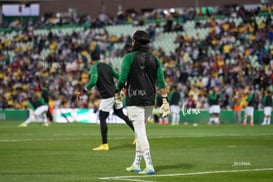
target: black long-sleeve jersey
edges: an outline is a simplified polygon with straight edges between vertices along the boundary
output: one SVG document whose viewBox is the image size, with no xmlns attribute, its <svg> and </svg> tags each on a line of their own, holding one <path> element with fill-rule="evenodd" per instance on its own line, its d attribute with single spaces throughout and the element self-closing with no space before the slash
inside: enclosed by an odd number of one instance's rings
<svg viewBox="0 0 273 182">
<path fill-rule="evenodd" d="M 133 51 L 125 56 L 123 60 L 122 65 L 120 77 L 118 83 L 118 89 L 122 89 L 127 81 L 126 89 L 127 87 L 126 102 L 126 106 L 147 106 L 155 104 L 155 100 L 156 84 L 160 89 L 165 88 L 164 75 L 161 63 L 159 59 L 148 52 L 144 51 Z"/>
<path fill-rule="evenodd" d="M 88 83 L 85 88 L 88 90 L 90 90 L 95 84 L 100 92 L 101 98 L 109 98 L 114 96 L 116 89 L 115 83 L 114 81 L 114 77 L 118 79 L 119 78 L 119 74 L 118 73 L 114 68 L 109 65 L 108 64 L 97 61 L 91 68 L 90 71 L 90 79 Z"/>
</svg>

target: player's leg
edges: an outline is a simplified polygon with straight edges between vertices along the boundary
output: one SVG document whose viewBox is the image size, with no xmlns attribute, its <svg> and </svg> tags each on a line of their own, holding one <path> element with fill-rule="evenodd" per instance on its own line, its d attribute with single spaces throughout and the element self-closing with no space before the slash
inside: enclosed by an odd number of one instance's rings
<svg viewBox="0 0 273 182">
<path fill-rule="evenodd" d="M 218 124 L 216 125 L 220 124 L 219 117 L 220 110 L 220 106 L 218 105 L 212 105 L 209 109 L 210 116 L 209 123 L 210 124 Z"/>
<path fill-rule="evenodd" d="M 177 114 L 173 112 L 172 113 L 172 118 L 171 122 L 172 120 L 171 125 L 176 125 L 177 118 Z"/>
<path fill-rule="evenodd" d="M 253 126 L 254 124 L 254 107 L 250 107 L 250 114 L 249 112 L 250 116 L 250 126 Z"/>
<path fill-rule="evenodd" d="M 215 122 L 218 126 L 220 123 L 219 115 L 221 111 L 220 105 L 216 105 L 215 108 Z"/>
<path fill-rule="evenodd" d="M 270 125 L 271 121 L 271 116 L 272 108 L 270 107 L 265 107 L 264 112 L 265 117 L 264 115 L 265 119 L 265 125 Z"/>
<path fill-rule="evenodd" d="M 267 125 L 270 125 L 271 123 L 271 119 L 272 107 L 268 107 L 267 114 L 268 118 L 267 119 Z"/>
<path fill-rule="evenodd" d="M 254 124 L 254 119 L 253 115 L 250 115 L 250 124 L 248 125 L 253 126 Z"/>
<path fill-rule="evenodd" d="M 137 139 L 139 142 L 140 146 L 143 156 L 146 166 L 144 170 L 138 173 L 143 174 L 154 174 L 155 172 L 153 166 L 152 159 L 150 151 L 150 147 L 146 131 L 146 124 L 148 120 L 148 118 L 152 113 L 153 106 L 146 106 L 144 107 L 137 108 L 139 109 L 138 116 L 139 116 L 138 119 L 137 118 L 134 126 L 137 128 L 138 132 L 136 135 L 137 135 Z M 145 123 L 142 122 L 144 121 Z"/>
<path fill-rule="evenodd" d="M 265 108 L 264 109 L 264 116 L 262 125 L 267 125 L 267 116 Z"/>
<path fill-rule="evenodd" d="M 213 113 L 213 124 L 218 124 L 218 113 Z"/>
<path fill-rule="evenodd" d="M 21 127 L 27 127 L 29 123 L 30 123 L 35 120 L 35 115 L 33 110 L 32 109 L 28 109 L 28 115 L 29 115 L 27 119 L 22 123 L 18 126 Z"/>
<path fill-rule="evenodd" d="M 247 121 L 249 113 L 249 107 L 246 107 L 245 109 L 243 122 L 242 124 L 244 127 L 247 123 Z"/>
<path fill-rule="evenodd" d="M 148 138 L 146 132 L 146 127 L 144 124 L 144 128 L 141 129 L 142 132 L 140 133 L 143 137 L 140 138 L 140 143 L 143 155 L 144 160 L 146 164 L 146 168 L 142 171 L 138 173 L 142 174 L 154 174 L 155 172 L 152 161 L 152 157 L 151 156 L 149 143 Z M 146 106 L 144 107 L 145 113 L 145 121 L 147 124 L 148 118 L 152 112 L 152 106 Z"/>
<path fill-rule="evenodd" d="M 141 150 L 139 141 L 138 141 L 135 133 L 135 139 L 136 137 L 135 142 L 136 148 L 135 153 L 135 157 L 133 162 L 131 166 L 126 168 L 127 171 L 132 172 L 140 172 L 141 170 L 140 166 L 143 155 Z"/>
<path fill-rule="evenodd" d="M 179 125 L 180 121 L 180 113 L 178 112 L 175 114 L 177 115 L 176 120 L 176 125 Z"/>
<path fill-rule="evenodd" d="M 214 117 L 213 110 L 213 106 L 210 106 L 209 109 L 209 113 L 210 117 L 209 115 L 209 120 L 208 124 L 213 124 L 214 122 Z"/>
<path fill-rule="evenodd" d="M 110 97 L 112 98 L 102 99 L 101 100 L 99 108 L 99 113 L 100 129 L 101 133 L 102 143 L 101 145 L 95 148 L 92 149 L 95 150 L 109 150 L 108 139 L 108 128 L 107 123 L 106 121 L 108 117 L 114 103 L 114 97 Z"/>
<path fill-rule="evenodd" d="M 268 115 L 267 121 L 267 125 L 270 125 L 271 123 L 271 119 L 272 107 L 266 107 L 268 108 L 267 111 L 267 117 Z"/>
<path fill-rule="evenodd" d="M 146 133 L 146 128 L 145 126 L 149 116 L 153 113 L 152 112 L 153 107 L 143 107 L 130 106 L 126 108 L 129 110 L 128 111 L 128 115 L 130 119 L 133 123 L 135 129 L 136 141 L 136 149 L 135 160 L 133 161 L 137 161 L 140 160 L 136 157 L 140 157 L 140 151 L 141 153 L 144 158 L 146 164 L 146 168 L 144 170 L 139 173 L 144 174 L 152 174 L 154 173 L 154 169 L 152 163 L 150 151 L 150 148 L 148 140 Z M 135 165 L 134 164 L 134 163 L 133 164 L 131 167 Z M 129 168 L 126 169 L 128 170 L 130 167 Z"/>
<path fill-rule="evenodd" d="M 128 116 L 124 114 L 123 109 L 123 105 L 122 103 L 116 104 L 118 103 L 115 103 L 114 108 L 114 114 L 118 116 L 120 118 L 124 120 L 125 122 L 132 130 L 134 133 L 134 128 L 132 123 L 133 122 L 129 120 Z M 135 137 L 132 143 L 134 146 L 136 143 L 136 139 Z"/>
<path fill-rule="evenodd" d="M 132 121 L 129 120 L 128 116 L 126 116 L 123 112 L 123 108 L 118 109 L 114 108 L 114 114 L 118 116 L 119 118 L 123 119 L 128 126 L 134 131 L 134 127 L 133 126 Z"/>
<path fill-rule="evenodd" d="M 139 115 L 139 109 L 136 109 L 139 107 L 133 106 L 129 106 L 127 107 L 128 115 L 129 119 L 131 120 L 135 130 L 136 145 L 135 156 L 134 160 L 131 166 L 126 168 L 127 171 L 134 172 L 141 172 L 140 165 L 142 158 L 143 155 L 141 149 L 139 137 L 139 128 L 137 122 L 142 122 L 140 121 L 138 121 L 140 116 Z M 145 125 L 144 120 L 144 111 L 143 114 L 143 121 L 142 121 L 144 125 Z M 132 114 L 135 113 L 135 115 Z M 138 112 L 133 112 L 136 111 Z"/>
<path fill-rule="evenodd" d="M 42 123 L 44 126 L 48 126 L 48 122 L 46 113 L 48 112 L 48 105 L 43 105 L 39 107 L 34 111 L 34 112 L 36 116 L 41 116 L 42 118 Z"/>
<path fill-rule="evenodd" d="M 218 116 L 220 111 L 220 107 L 216 105 L 212 105 L 209 109 L 210 117 L 209 124 L 219 124 L 219 118 Z"/>
<path fill-rule="evenodd" d="M 100 127 L 102 139 L 102 144 L 106 144 L 108 143 L 107 139 L 108 140 L 107 138 L 108 128 L 106 121 L 108 116 L 109 116 L 109 112 L 101 111 L 99 113 Z"/>
<path fill-rule="evenodd" d="M 104 150 L 109 150 L 108 139 L 107 137 L 108 133 L 108 129 L 107 122 L 106 122 L 108 115 L 109 117 L 109 112 L 101 111 L 99 111 L 99 115 L 100 127 L 101 136 L 102 144 L 95 148 L 92 149 L 95 150 L 99 150 L 97 151 Z"/>
<path fill-rule="evenodd" d="M 179 117 L 178 113 L 179 107 L 175 105 L 171 106 L 172 120 L 172 125 L 176 125 L 179 124 Z"/>
<path fill-rule="evenodd" d="M 209 124 L 215 124 L 215 113 L 212 113 L 211 116 L 211 123 Z"/>
<path fill-rule="evenodd" d="M 265 115 L 264 118 L 263 124 L 261 125 L 268 125 L 269 119 L 268 115 Z"/>
</svg>

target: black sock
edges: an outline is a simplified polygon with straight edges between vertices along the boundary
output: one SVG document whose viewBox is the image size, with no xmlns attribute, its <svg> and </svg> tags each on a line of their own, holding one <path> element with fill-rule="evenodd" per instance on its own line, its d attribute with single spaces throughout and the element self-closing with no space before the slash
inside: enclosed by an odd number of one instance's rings
<svg viewBox="0 0 273 182">
<path fill-rule="evenodd" d="M 102 144 L 106 144 L 108 141 L 107 142 L 108 127 L 106 121 L 107 118 L 109 114 L 109 112 L 101 111 L 99 113 L 100 127 L 101 131 L 102 143 Z"/>
<path fill-rule="evenodd" d="M 116 115 L 125 121 L 128 126 L 134 131 L 134 127 L 133 126 L 132 121 L 129 120 L 128 116 L 127 116 L 123 113 L 123 109 L 122 108 L 120 109 L 114 109 L 114 114 Z"/>
</svg>

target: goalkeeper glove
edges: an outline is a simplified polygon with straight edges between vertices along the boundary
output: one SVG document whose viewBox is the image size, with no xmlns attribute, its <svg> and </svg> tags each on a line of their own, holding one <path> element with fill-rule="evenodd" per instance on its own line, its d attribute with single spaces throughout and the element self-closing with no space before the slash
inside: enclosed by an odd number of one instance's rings
<svg viewBox="0 0 273 182">
<path fill-rule="evenodd" d="M 167 96 L 163 97 L 162 100 L 163 102 L 160 108 L 160 113 L 161 117 L 163 117 L 164 118 L 169 116 L 170 112 L 170 108 L 169 103 L 167 97 Z"/>
<path fill-rule="evenodd" d="M 81 92 L 77 95 L 77 100 L 80 101 L 82 96 L 85 94 L 87 94 L 88 90 L 85 88 L 83 88 Z"/>
<path fill-rule="evenodd" d="M 121 90 L 122 91 L 117 91 L 115 94 L 114 98 L 115 100 L 115 104 L 118 105 L 122 104 L 122 100 L 124 99 L 125 95 L 125 93 Z"/>
</svg>

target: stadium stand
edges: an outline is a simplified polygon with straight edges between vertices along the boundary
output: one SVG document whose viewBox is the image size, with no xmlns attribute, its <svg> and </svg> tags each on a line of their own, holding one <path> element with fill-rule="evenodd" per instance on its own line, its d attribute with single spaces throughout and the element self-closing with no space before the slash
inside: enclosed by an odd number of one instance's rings
<svg viewBox="0 0 273 182">
<path fill-rule="evenodd" d="M 136 29 L 148 30 L 152 38 L 151 49 L 163 62 L 166 76 L 169 86 L 178 82 L 183 100 L 187 100 L 189 93 L 195 94 L 198 108 L 207 109 L 206 97 L 210 88 L 217 86 L 222 96 L 221 107 L 227 109 L 232 109 L 232 103 L 234 96 L 240 96 L 244 94 L 244 90 L 250 87 L 254 88 L 258 103 L 256 108 L 261 108 L 261 95 L 267 89 L 273 90 L 273 42 L 272 5 L 262 4 L 254 9 L 247 10 L 242 7 L 231 8 L 222 12 L 216 10 L 205 14 L 200 14 L 193 10 L 180 15 L 169 13 L 160 17 L 156 14 L 151 14 L 149 19 L 142 21 L 145 17 L 133 17 L 128 13 L 127 20 L 122 24 L 114 19 L 107 23 L 94 19 L 89 23 L 83 17 L 80 23 L 54 23 L 46 19 L 28 24 L 28 22 L 12 22 L 8 26 L 4 23 L 2 28 L 0 42 L 0 63 L 1 71 L 0 76 L 1 108 L 26 108 L 25 100 L 33 93 L 28 90 L 36 90 L 37 78 L 46 80 L 50 92 L 55 94 L 56 102 L 60 95 L 66 98 L 62 103 L 61 107 L 75 107 L 79 106 L 75 101 L 74 96 L 87 81 L 90 62 L 90 52 L 98 48 L 103 52 L 102 59 L 113 65 L 116 69 L 120 68 L 123 55 L 130 50 L 130 37 Z M 93 107 L 92 100 L 96 94 L 95 89 L 89 98 L 87 107 Z M 53 19 L 58 17 L 50 17 Z"/>
</svg>

